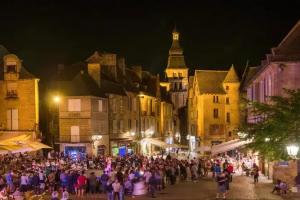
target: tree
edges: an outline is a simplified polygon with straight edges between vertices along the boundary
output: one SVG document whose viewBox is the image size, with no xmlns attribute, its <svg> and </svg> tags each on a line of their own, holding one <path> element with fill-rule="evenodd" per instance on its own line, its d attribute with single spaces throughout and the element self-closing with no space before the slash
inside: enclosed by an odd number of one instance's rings
<svg viewBox="0 0 300 200">
<path fill-rule="evenodd" d="M 248 101 L 248 114 L 252 115 L 253 122 L 249 123 L 249 121 L 242 126 L 241 131 L 245 133 L 244 139 L 248 139 L 252 141 L 248 146 L 250 148 L 258 152 L 262 155 L 271 160 L 278 159 L 287 159 L 288 157 L 286 150 L 286 146 L 289 144 L 300 144 L 300 90 L 290 90 L 284 89 L 285 92 L 283 96 L 273 96 L 267 98 L 267 103 L 252 102 Z"/>
</svg>

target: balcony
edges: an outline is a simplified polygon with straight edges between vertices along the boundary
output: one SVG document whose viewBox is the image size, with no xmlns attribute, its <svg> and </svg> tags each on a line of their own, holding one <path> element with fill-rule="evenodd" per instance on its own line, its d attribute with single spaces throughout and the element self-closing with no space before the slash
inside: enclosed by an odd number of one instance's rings
<svg viewBox="0 0 300 200">
<path fill-rule="evenodd" d="M 9 90 L 11 91 L 7 91 L 6 98 L 9 99 L 14 99 L 18 98 L 17 91 L 15 90 Z"/>
<path fill-rule="evenodd" d="M 60 118 L 91 118 L 91 112 L 85 112 L 87 111 L 81 112 L 71 112 L 63 111 L 61 112 L 60 113 Z"/>
<path fill-rule="evenodd" d="M 92 135 L 59 135 L 59 141 L 57 142 L 62 143 L 88 143 L 92 142 Z"/>
</svg>

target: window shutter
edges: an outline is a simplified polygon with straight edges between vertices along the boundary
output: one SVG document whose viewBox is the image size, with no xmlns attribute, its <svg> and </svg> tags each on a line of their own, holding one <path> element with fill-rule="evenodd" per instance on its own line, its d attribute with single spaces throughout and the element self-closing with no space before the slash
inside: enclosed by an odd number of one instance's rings
<svg viewBox="0 0 300 200">
<path fill-rule="evenodd" d="M 12 130 L 12 110 L 10 109 L 8 110 L 7 111 L 7 125 L 6 125 L 8 130 Z"/>
<path fill-rule="evenodd" d="M 18 130 L 18 109 L 12 109 L 12 130 Z"/>
<path fill-rule="evenodd" d="M 99 100 L 98 107 L 98 111 L 101 112 L 103 111 L 103 101 L 101 100 Z"/>
<path fill-rule="evenodd" d="M 79 126 L 71 126 L 71 142 L 80 142 L 80 131 Z"/>
</svg>

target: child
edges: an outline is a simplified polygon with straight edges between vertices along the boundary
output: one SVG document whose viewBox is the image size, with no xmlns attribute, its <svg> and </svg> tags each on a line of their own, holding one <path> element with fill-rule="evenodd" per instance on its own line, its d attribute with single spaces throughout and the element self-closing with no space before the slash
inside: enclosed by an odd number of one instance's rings
<svg viewBox="0 0 300 200">
<path fill-rule="evenodd" d="M 69 194 L 65 188 L 63 191 L 61 200 L 68 200 L 69 198 Z"/>
</svg>

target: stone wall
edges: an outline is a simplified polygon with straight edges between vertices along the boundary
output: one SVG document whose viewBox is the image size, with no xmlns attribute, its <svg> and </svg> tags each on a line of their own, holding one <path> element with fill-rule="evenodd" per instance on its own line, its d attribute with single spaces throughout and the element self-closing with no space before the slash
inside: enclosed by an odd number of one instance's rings
<svg viewBox="0 0 300 200">
<path fill-rule="evenodd" d="M 275 182 L 278 178 L 279 179 L 288 183 L 289 187 L 293 186 L 294 184 L 294 180 L 297 175 L 298 166 L 296 160 L 290 160 L 292 161 L 282 162 L 275 162 L 273 166 L 273 179 Z M 298 163 L 299 165 L 299 160 Z"/>
</svg>

